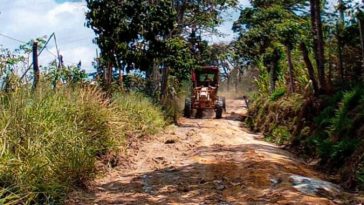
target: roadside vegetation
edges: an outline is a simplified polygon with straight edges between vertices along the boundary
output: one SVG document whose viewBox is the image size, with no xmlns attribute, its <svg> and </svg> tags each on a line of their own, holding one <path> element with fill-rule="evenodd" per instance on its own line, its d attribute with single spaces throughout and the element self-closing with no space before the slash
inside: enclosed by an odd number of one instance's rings
<svg viewBox="0 0 364 205">
<path fill-rule="evenodd" d="M 309 161 L 313 161 L 319 159 L 317 166 L 320 170 L 325 170 L 330 174 L 339 174 L 341 182 L 349 189 L 363 188 L 363 141 L 362 137 L 364 133 L 363 116 L 364 96 L 361 86 L 346 90 L 337 92 L 331 96 L 322 96 L 315 98 L 304 98 L 301 94 L 289 95 L 285 94 L 278 99 L 273 94 L 271 98 L 261 97 L 254 99 L 249 111 L 249 115 L 245 122 L 252 130 L 264 133 L 266 140 L 285 146 Z"/>
<path fill-rule="evenodd" d="M 346 188 L 356 190 L 363 188 L 364 141 L 362 137 L 364 133 L 364 107 L 363 80 L 364 72 L 362 55 L 364 51 L 360 45 L 364 42 L 363 33 L 360 29 L 363 24 L 362 7 L 354 1 L 336 1 L 336 8 L 329 8 L 325 1 L 314 0 L 310 1 L 298 1 L 275 1 L 268 2 L 252 1 L 252 7 L 243 9 L 240 16 L 239 20 L 235 22 L 234 30 L 239 33 L 239 39 L 235 42 L 234 46 L 250 64 L 254 65 L 259 72 L 258 76 L 255 81 L 258 90 L 252 98 L 248 116 L 245 121 L 246 125 L 255 131 L 264 133 L 266 140 L 284 146 L 310 162 L 316 162 L 317 168 L 334 176 L 338 176 L 337 180 Z"/>
<path fill-rule="evenodd" d="M 14 92 L 1 94 L 0 105 L 1 112 L 0 120 L 1 134 L 0 145 L 1 149 L 0 156 L 0 204 L 16 204 L 20 203 L 31 204 L 52 204 L 61 202 L 72 188 L 81 187 L 96 175 L 95 161 L 112 150 L 116 151 L 131 137 L 140 137 L 155 134 L 163 128 L 166 123 L 162 111 L 143 95 L 133 93 L 116 96 L 111 100 L 105 100 L 103 93 L 96 88 L 62 88 L 55 91 L 44 87 L 34 93 L 27 89 L 21 88 Z"/>
</svg>

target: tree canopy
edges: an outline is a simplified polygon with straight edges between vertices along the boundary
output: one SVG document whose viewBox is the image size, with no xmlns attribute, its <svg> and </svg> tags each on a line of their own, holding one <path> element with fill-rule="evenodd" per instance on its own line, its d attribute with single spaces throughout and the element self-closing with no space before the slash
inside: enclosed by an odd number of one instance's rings
<svg viewBox="0 0 364 205">
<path fill-rule="evenodd" d="M 103 66 L 123 67 L 138 68 L 150 74 L 157 58 L 161 60 L 157 61 L 162 65 L 168 65 L 174 67 L 174 72 L 182 72 L 176 74 L 180 78 L 194 64 L 198 63 L 198 55 L 195 54 L 202 50 L 203 44 L 200 33 L 205 32 L 214 32 L 216 27 L 222 22 L 221 12 L 237 4 L 236 0 L 193 1 L 177 0 L 167 0 L 155 1 L 139 0 L 135 1 L 125 0 L 121 1 L 117 0 L 87 0 L 87 5 L 89 9 L 87 16 L 87 25 L 93 29 L 97 35 L 96 42 L 100 46 Z"/>
</svg>

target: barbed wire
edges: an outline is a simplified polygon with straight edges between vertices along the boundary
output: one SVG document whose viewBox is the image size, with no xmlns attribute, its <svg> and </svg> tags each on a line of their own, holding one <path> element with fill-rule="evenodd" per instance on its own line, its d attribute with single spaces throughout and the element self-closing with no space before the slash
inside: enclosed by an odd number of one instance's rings
<svg viewBox="0 0 364 205">
<path fill-rule="evenodd" d="M 53 56 L 57 58 L 58 58 L 58 56 L 52 52 L 46 47 L 47 48 L 45 48 L 47 52 L 51 54 Z"/>
<path fill-rule="evenodd" d="M 2 33 L 0 33 L 0 36 L 2 36 L 11 40 L 16 41 L 23 44 L 24 44 L 28 43 L 24 41 L 18 39 Z"/>
<path fill-rule="evenodd" d="M 88 37 L 84 37 L 84 38 L 65 38 L 62 40 L 71 39 L 73 40 L 66 41 L 65 43 L 62 43 L 62 45 L 72 44 L 76 42 L 79 42 L 87 40 L 93 40 Z M 0 36 L 2 36 L 6 38 L 17 42 L 22 44 L 26 44 L 27 42 L 24 41 L 3 33 L 0 33 Z M 56 58 L 56 60 L 58 59 L 58 55 L 52 52 L 48 47 L 50 45 L 46 45 L 44 48 L 49 54 Z M 73 65 L 79 64 L 78 63 L 67 61 L 69 60 L 62 60 L 68 64 Z M 30 67 L 29 67 L 25 73 L 24 73 L 25 75 L 30 68 Z M 41 53 L 38 53 L 38 57 L 40 54 Z"/>
</svg>

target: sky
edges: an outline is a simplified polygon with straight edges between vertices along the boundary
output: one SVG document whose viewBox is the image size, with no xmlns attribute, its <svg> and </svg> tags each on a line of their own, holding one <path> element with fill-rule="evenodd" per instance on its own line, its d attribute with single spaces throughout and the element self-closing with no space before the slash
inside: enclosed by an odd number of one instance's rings
<svg viewBox="0 0 364 205">
<path fill-rule="evenodd" d="M 93 72 L 92 62 L 96 55 L 97 46 L 91 42 L 95 36 L 93 31 L 89 28 L 85 27 L 85 13 L 86 11 L 85 0 L 0 0 L 0 44 L 7 48 L 14 49 L 18 48 L 21 42 L 27 42 L 38 37 L 48 37 L 54 32 L 56 35 L 60 52 L 63 56 L 64 61 L 66 65 L 77 64 L 80 60 L 82 63 L 82 68 L 89 72 Z M 236 10 L 230 10 L 223 15 L 227 20 L 218 29 L 225 36 L 205 36 L 204 39 L 214 42 L 229 42 L 234 38 L 234 34 L 231 29 L 233 22 L 239 17 L 239 12 L 237 8 Z M 41 65 L 46 65 L 51 61 L 55 59 L 56 49 L 53 40 L 42 54 L 39 59 Z M 249 6 L 249 0 L 239 0 L 241 7 Z"/>
<path fill-rule="evenodd" d="M 7 48 L 14 49 L 19 47 L 21 41 L 27 42 L 38 37 L 46 36 L 48 37 L 55 32 L 61 54 L 63 55 L 65 64 L 76 64 L 81 60 L 82 64 L 82 68 L 89 72 L 93 70 L 92 66 L 92 62 L 96 54 L 97 46 L 91 42 L 95 35 L 92 30 L 84 26 L 85 22 L 85 13 L 86 11 L 85 2 L 78 0 L 0 0 L 0 45 Z M 39 59 L 41 65 L 46 65 L 51 61 L 55 59 L 56 50 L 54 42 L 52 40 L 47 48 L 41 55 Z M 17 41 L 3 37 L 1 34 L 4 34 L 20 41 Z"/>
</svg>

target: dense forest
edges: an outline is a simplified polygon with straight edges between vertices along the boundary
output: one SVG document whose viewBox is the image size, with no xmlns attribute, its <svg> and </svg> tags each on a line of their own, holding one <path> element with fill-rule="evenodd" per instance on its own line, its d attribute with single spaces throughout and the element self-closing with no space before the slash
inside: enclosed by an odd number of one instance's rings
<svg viewBox="0 0 364 205">
<path fill-rule="evenodd" d="M 182 114 L 183 98 L 190 93 L 192 71 L 208 65 L 217 66 L 221 72 L 222 90 L 232 97 L 243 95 L 249 99 L 248 111 L 243 124 L 255 132 L 264 133 L 264 140 L 281 145 L 328 175 L 336 176 L 334 180 L 350 192 L 364 189 L 364 67 L 364 11 L 361 3 L 353 0 L 324 1 L 320 0 L 250 0 L 250 7 L 240 8 L 238 0 L 87 0 L 86 25 L 96 33 L 94 41 L 100 48 L 100 52 L 94 63 L 96 74 L 91 81 L 78 65 L 68 66 L 59 58 L 48 65 L 39 67 L 34 62 L 39 52 L 34 54 L 34 45 L 44 49 L 48 39 L 40 38 L 23 44 L 15 52 L 0 46 L 0 111 L 0 204 L 60 204 L 74 188 L 86 186 L 87 182 L 95 177 L 97 170 L 95 164 L 99 161 L 110 167 L 114 167 L 116 156 L 130 140 L 159 133 L 168 124 L 177 123 Z M 231 43 L 216 43 L 207 41 L 205 35 L 222 35 L 217 28 L 226 20 L 223 14 L 230 11 L 241 12 L 231 28 L 237 36 Z M 30 72 L 18 74 L 18 70 L 29 66 Z"/>
</svg>

